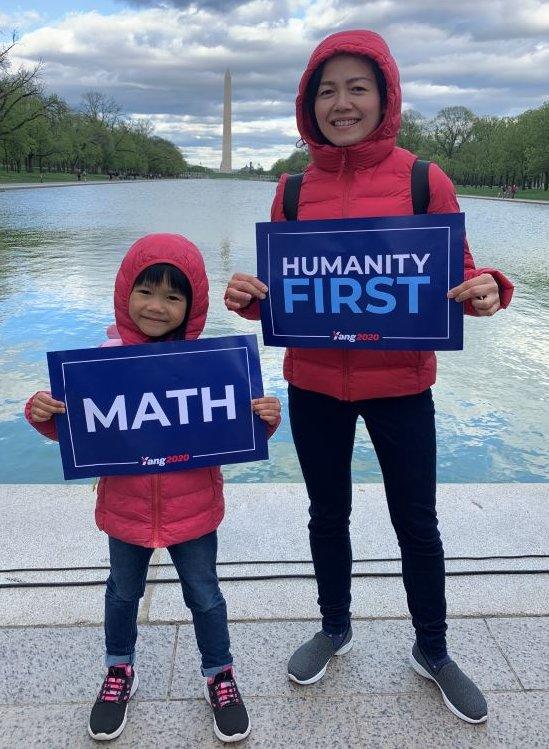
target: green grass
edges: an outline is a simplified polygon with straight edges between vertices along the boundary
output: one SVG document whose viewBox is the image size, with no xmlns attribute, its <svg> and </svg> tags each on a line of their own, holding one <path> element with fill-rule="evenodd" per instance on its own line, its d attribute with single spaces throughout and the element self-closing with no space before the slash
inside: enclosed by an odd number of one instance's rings
<svg viewBox="0 0 549 749">
<path fill-rule="evenodd" d="M 0 167 L 0 184 L 5 183 L 15 184 L 20 183 L 39 183 L 42 181 L 45 183 L 68 182 L 77 181 L 77 175 L 70 173 L 49 173 L 43 172 L 41 181 L 39 172 L 7 172 Z M 228 179 L 257 180 L 257 176 L 244 173 L 235 172 L 226 174 L 217 172 L 205 173 L 205 178 L 220 179 Z M 108 176 L 104 175 L 87 174 L 86 181 L 108 181 Z M 271 179 L 276 180 L 272 176 Z"/>
<path fill-rule="evenodd" d="M 499 187 L 479 187 L 456 185 L 456 190 L 458 195 L 473 195 L 497 197 L 499 192 Z M 536 200 L 542 200 L 549 201 L 549 191 L 530 189 L 523 190 L 519 189 L 516 193 L 515 198 Z"/>
<path fill-rule="evenodd" d="M 3 169 L 0 169 L 0 183 L 41 183 L 40 173 L 36 171 L 32 172 L 7 172 Z M 42 175 L 42 180 L 44 183 L 77 181 L 77 175 L 69 173 L 50 173 L 44 172 Z M 96 175 L 88 174 L 85 181 L 103 181 L 108 180 L 108 176 L 102 175 Z"/>
</svg>

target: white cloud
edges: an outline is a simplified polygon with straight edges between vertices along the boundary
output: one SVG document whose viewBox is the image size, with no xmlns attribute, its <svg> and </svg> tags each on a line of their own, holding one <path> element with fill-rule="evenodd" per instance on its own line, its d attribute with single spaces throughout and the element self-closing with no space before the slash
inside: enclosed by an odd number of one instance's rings
<svg viewBox="0 0 549 749">
<path fill-rule="evenodd" d="M 11 34 L 12 31 L 20 32 L 33 27 L 40 23 L 42 17 L 41 13 L 35 10 L 21 11 L 6 13 L 0 10 L 0 28 L 5 33 Z"/>
<path fill-rule="evenodd" d="M 430 117 L 446 105 L 465 104 L 480 114 L 505 115 L 540 105 L 548 93 L 549 46 L 546 35 L 549 30 L 549 3 L 536 0 L 497 0 L 450 2 L 443 0 L 293 0 L 253 0 L 249 2 L 173 2 L 169 5 L 139 0 L 116 13 L 76 12 L 23 34 L 17 53 L 20 61 L 30 65 L 40 58 L 45 63 L 46 84 L 75 105 L 85 90 L 98 89 L 115 98 L 128 114 L 152 118 L 158 133 L 175 141 L 188 156 L 217 166 L 221 155 L 221 120 L 224 70 L 229 67 L 233 75 L 234 162 L 238 167 L 252 153 L 259 153 L 266 165 L 291 151 L 297 137 L 294 119 L 294 98 L 300 75 L 314 45 L 329 32 L 351 27 L 374 28 L 385 36 L 400 66 L 405 104 Z"/>
</svg>

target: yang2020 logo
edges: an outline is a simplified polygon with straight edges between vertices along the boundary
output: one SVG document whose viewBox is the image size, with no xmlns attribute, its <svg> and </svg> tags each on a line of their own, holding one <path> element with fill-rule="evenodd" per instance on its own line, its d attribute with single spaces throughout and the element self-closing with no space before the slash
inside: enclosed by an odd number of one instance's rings
<svg viewBox="0 0 549 749">
<path fill-rule="evenodd" d="M 332 331 L 330 337 L 333 342 L 348 342 L 352 343 L 359 342 L 377 342 L 383 338 L 379 333 L 375 332 L 344 333 L 340 331 Z"/>
<path fill-rule="evenodd" d="M 174 455 L 163 457 L 156 457 L 142 456 L 140 459 L 140 465 L 144 467 L 151 467 L 156 466 L 163 467 L 174 463 L 187 462 L 190 460 L 190 456 L 189 452 L 184 454 Z"/>
</svg>

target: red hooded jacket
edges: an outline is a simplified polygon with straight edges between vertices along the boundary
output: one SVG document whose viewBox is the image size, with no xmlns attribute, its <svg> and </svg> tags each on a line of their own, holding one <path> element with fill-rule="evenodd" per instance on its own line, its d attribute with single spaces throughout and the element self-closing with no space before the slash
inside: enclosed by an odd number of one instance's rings
<svg viewBox="0 0 549 749">
<path fill-rule="evenodd" d="M 411 169 L 416 157 L 408 151 L 396 146 L 396 138 L 400 127 L 401 97 L 398 69 L 384 40 L 376 33 L 364 30 L 338 32 L 325 39 L 314 51 L 300 82 L 296 104 L 297 125 L 302 139 L 307 143 L 312 162 L 306 169 L 300 193 L 298 216 L 300 220 L 406 215 L 413 214 L 411 195 Z M 436 378 L 436 358 L 434 352 L 291 348 L 286 351 L 284 362 L 284 376 L 292 385 L 349 401 L 419 393 L 433 384 Z M 342 147 L 317 142 L 305 103 L 306 84 L 317 67 L 331 57 L 341 53 L 365 55 L 378 63 L 387 85 L 387 106 L 379 126 L 361 142 L 352 146 Z M 431 164 L 429 170 L 430 203 L 428 213 L 451 213 L 460 211 L 451 181 L 437 165 Z M 465 280 L 487 272 L 493 275 L 499 286 L 501 307 L 505 308 L 512 298 L 513 286 L 503 274 L 492 268 L 476 268 L 465 241 Z M 282 175 L 271 210 L 271 221 L 284 221 L 283 196 L 287 175 Z M 259 304 L 255 302 L 238 313 L 249 319 L 259 319 Z M 476 314 L 468 302 L 464 309 L 469 314 Z"/>
<path fill-rule="evenodd" d="M 200 537 L 216 529 L 222 520 L 224 513 L 223 478 L 219 467 L 207 467 L 192 470 L 153 474 L 102 477 L 99 482 L 95 516 L 98 527 L 109 535 L 126 542 L 147 547 L 163 547 Z M 185 338 L 191 340 L 198 338 L 205 324 L 208 307 L 208 282 L 203 259 L 198 249 L 186 238 L 173 234 L 153 234 L 136 240 L 124 258 L 116 278 L 114 294 L 116 329 L 111 326 L 108 331 L 109 339 L 104 345 L 124 345 L 146 343 L 150 340 L 142 333 L 129 316 L 129 297 L 137 277 L 148 266 L 158 263 L 168 263 L 177 267 L 188 277 L 192 290 L 192 303 Z M 25 416 L 34 428 L 51 439 L 57 439 L 57 432 L 54 418 L 44 422 L 32 422 L 30 414 L 33 395 L 25 406 Z M 269 436 L 275 431 L 276 425 L 268 429 Z"/>
</svg>

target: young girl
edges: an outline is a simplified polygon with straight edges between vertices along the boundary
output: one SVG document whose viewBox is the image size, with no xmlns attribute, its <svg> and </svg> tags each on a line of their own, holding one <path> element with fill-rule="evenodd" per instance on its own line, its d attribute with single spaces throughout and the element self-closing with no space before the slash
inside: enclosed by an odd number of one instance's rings
<svg viewBox="0 0 549 749">
<path fill-rule="evenodd" d="M 487 719 L 485 697 L 449 656 L 446 647 L 446 616 L 444 558 L 435 509 L 436 459 L 434 408 L 430 387 L 435 383 L 436 363 L 434 352 L 404 351 L 288 349 L 283 370 L 289 385 L 289 409 L 293 437 L 310 500 L 310 542 L 319 594 L 322 630 L 298 648 L 288 663 L 289 678 L 300 684 L 311 684 L 322 677 L 332 656 L 346 653 L 353 643 L 350 620 L 352 556 L 349 533 L 351 506 L 351 465 L 357 417 L 364 419 L 382 470 L 391 519 L 401 548 L 403 580 L 416 637 L 411 656 L 412 668 L 437 684 L 449 709 L 464 720 L 476 724 Z M 303 179 L 297 210 L 298 219 L 318 219 L 412 214 L 411 173 L 416 156 L 395 145 L 400 124 L 401 100 L 398 69 L 383 38 L 371 31 L 354 30 L 329 35 L 314 51 L 301 80 L 296 105 L 298 129 L 312 159 Z M 449 291 L 448 297 L 464 304 L 467 314 L 490 316 L 510 303 L 513 287 L 503 274 L 491 268 L 477 269 L 465 242 L 465 282 Z M 252 320 L 259 317 L 257 299 L 265 299 L 268 288 L 252 275 L 237 273 L 230 279 L 225 296 L 226 307 Z M 452 183 L 437 165 L 429 164 L 429 213 L 459 212 Z M 283 198 L 287 175 L 282 175 L 272 208 L 272 221 L 284 220 Z"/>
<path fill-rule="evenodd" d="M 226 605 L 218 584 L 216 571 L 217 529 L 224 515 L 223 480 L 219 467 L 207 468 L 151 475 L 102 477 L 99 482 L 96 515 L 97 525 L 109 535 L 110 569 L 105 598 L 106 675 L 91 713 L 88 729 L 94 740 L 110 740 L 120 735 L 125 726 L 127 704 L 139 685 L 134 667 L 138 604 L 144 592 L 148 566 L 154 548 L 167 547 L 180 579 L 185 602 L 191 611 L 205 682 L 205 695 L 212 708 L 216 737 L 227 742 L 240 741 L 250 733 L 250 721 L 236 683 L 230 650 Z M 182 236 L 171 234 L 157 234 L 143 237 L 132 246 L 124 258 L 116 279 L 114 297 L 116 327 L 106 345 L 124 345 L 180 339 L 195 340 L 204 327 L 208 305 L 208 282 L 202 256 L 194 245 Z M 44 392 L 38 392 L 26 403 L 25 414 L 32 426 L 45 436 L 57 439 L 54 415 L 65 412 L 65 405 Z M 275 397 L 264 397 L 252 400 L 252 409 L 268 424 L 269 437 L 280 423 L 280 403 Z"/>
</svg>

